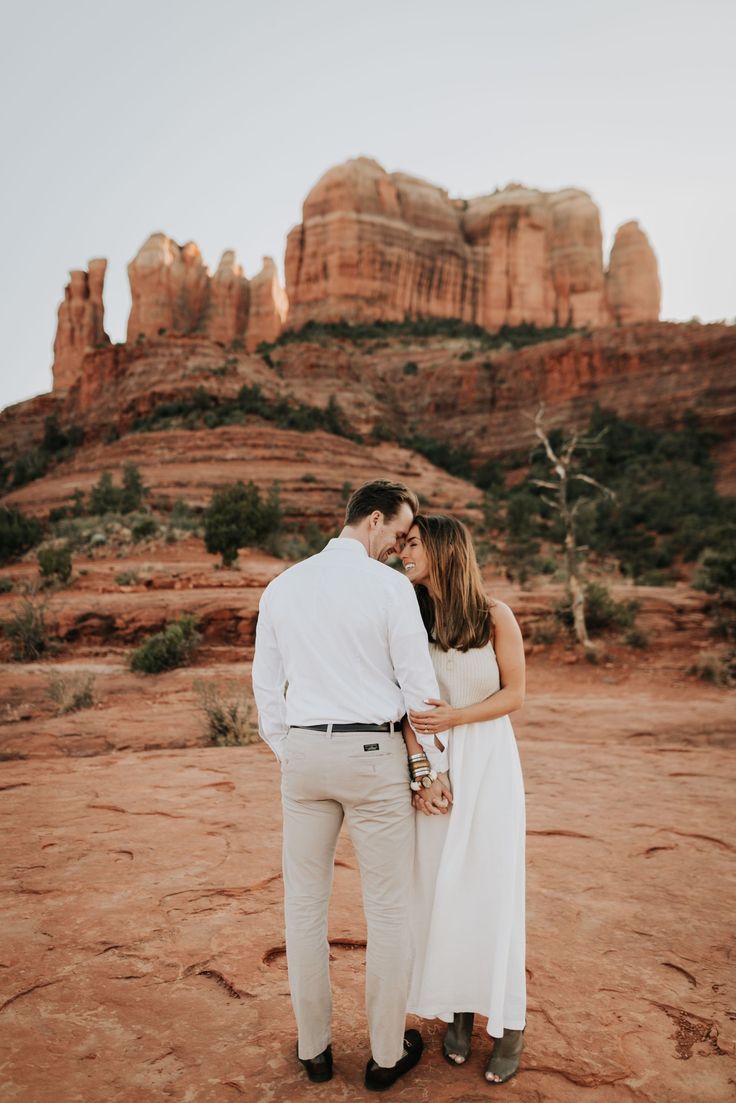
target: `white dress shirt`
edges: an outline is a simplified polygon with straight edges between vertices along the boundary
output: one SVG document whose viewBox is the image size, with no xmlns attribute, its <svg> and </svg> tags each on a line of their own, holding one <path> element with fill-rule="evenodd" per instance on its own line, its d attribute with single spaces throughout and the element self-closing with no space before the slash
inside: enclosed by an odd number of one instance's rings
<svg viewBox="0 0 736 1103">
<path fill-rule="evenodd" d="M 405 576 L 369 556 L 362 543 L 351 537 L 332 538 L 323 551 L 285 570 L 266 587 L 260 599 L 252 677 L 261 735 L 279 759 L 287 728 L 329 723 L 381 723 L 398 720 L 410 709 L 428 711 L 427 699 L 440 697 L 424 626 L 412 585 Z M 439 772 L 448 768 L 447 750 L 439 751 L 431 734 L 416 733 L 432 767 Z M 441 742 L 446 745 L 446 733 L 440 733 Z"/>
</svg>

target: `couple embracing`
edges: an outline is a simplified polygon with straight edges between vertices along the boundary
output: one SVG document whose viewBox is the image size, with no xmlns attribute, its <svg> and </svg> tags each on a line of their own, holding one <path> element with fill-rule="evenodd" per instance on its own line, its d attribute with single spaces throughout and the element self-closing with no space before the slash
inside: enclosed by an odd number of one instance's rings
<svg viewBox="0 0 736 1103">
<path fill-rule="evenodd" d="M 360 869 L 367 933 L 365 997 L 371 1049 L 363 1083 L 370 1090 L 386 1090 L 418 1063 L 424 1046 L 419 1031 L 405 1028 L 406 1012 L 448 1023 L 442 1045 L 445 1059 L 456 1068 L 469 1060 L 475 1013 L 485 1017 L 494 1045 L 483 1074 L 490 1085 L 506 1082 L 518 1069 L 526 1017 L 524 909 L 524 790 L 517 747 L 508 714 L 522 706 L 524 691 L 524 650 L 518 625 L 509 607 L 486 598 L 468 529 L 452 517 L 420 514 L 416 494 L 401 484 L 379 480 L 362 485 L 348 500 L 343 531 L 318 554 L 286 570 L 267 586 L 260 603 L 252 677 L 261 734 L 281 763 L 285 921 L 289 985 L 298 1028 L 297 1055 L 311 1081 L 323 1082 L 332 1078 L 331 999 L 327 918 L 337 840 L 345 819 Z M 400 555 L 405 574 L 386 566 L 390 556 Z"/>
</svg>

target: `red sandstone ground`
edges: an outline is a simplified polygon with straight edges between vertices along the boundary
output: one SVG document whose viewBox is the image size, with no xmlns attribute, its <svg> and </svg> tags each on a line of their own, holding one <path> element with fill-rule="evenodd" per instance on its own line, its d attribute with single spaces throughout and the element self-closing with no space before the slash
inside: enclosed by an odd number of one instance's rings
<svg viewBox="0 0 736 1103">
<path fill-rule="evenodd" d="M 0 1012 L 4 1055 L 0 1099 L 21 1103 L 154 1103 L 162 1098 L 200 1103 L 363 1099 L 362 1070 L 367 1048 L 362 996 L 365 928 L 359 906 L 359 880 L 348 839 L 340 846 L 331 919 L 337 1073 L 331 1085 L 311 1092 L 293 1058 L 293 1030 L 283 953 L 277 767 L 265 746 L 210 747 L 192 683 L 198 677 L 248 692 L 255 608 L 260 588 L 285 562 L 255 552 L 242 554 L 239 571 L 215 571 L 199 539 L 77 558 L 72 584 L 49 598 L 49 617 L 63 639 L 58 654 L 40 663 L 8 663 L 0 669 L 0 797 L 5 830 Z M 504 1097 L 530 1103 L 646 1101 L 650 1103 L 719 1103 L 731 1098 L 736 1077 L 736 1011 L 732 960 L 733 872 L 733 694 L 687 676 L 686 667 L 711 638 L 704 595 L 680 587 L 640 591 L 640 622 L 653 644 L 639 653 L 612 636 L 603 642 L 601 664 L 590 667 L 562 640 L 548 646 L 529 642 L 529 701 L 515 719 L 528 793 L 528 864 L 529 1028 L 523 1072 L 503 1090 Z M 480 1078 L 485 1041 L 480 1025 L 470 1065 L 454 1071 L 441 1060 L 439 1024 L 423 1024 L 429 1052 L 416 1073 L 390 1095 L 411 1103 L 479 1103 L 491 1091 Z M 125 662 L 133 643 L 186 608 L 202 616 L 206 632 L 194 666 L 155 677 L 131 674 Z M 488 587 L 514 607 L 531 642 L 561 591 L 553 584 L 521 592 L 487 570 Z M 45 693 L 51 671 L 95 673 L 95 707 L 56 717 Z M 18 580 L 36 573 L 32 559 L 1 572 Z M 120 570 L 137 570 L 143 581 L 129 588 L 114 582 Z M 6 617 L 18 596 L 0 595 L 0 617 Z"/>
</svg>

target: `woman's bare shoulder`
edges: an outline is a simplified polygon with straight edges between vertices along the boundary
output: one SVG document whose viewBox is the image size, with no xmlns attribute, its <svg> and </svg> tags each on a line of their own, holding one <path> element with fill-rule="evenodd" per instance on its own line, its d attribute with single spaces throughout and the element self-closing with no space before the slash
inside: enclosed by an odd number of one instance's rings
<svg viewBox="0 0 736 1103">
<path fill-rule="evenodd" d="M 494 599 L 490 607 L 493 622 L 496 630 L 515 626 L 518 630 L 518 622 L 511 608 L 505 603 Z"/>
</svg>

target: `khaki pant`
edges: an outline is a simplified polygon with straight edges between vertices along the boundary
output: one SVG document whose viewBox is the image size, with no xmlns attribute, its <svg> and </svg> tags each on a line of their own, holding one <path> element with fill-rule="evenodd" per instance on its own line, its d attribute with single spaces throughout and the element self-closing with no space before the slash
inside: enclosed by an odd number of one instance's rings
<svg viewBox="0 0 736 1103">
<path fill-rule="evenodd" d="M 379 1066 L 392 1067 L 403 1055 L 403 1039 L 411 967 L 408 910 L 414 847 L 414 812 L 411 805 L 406 750 L 401 733 L 326 733 L 291 727 L 282 758 L 283 860 L 287 959 L 291 995 L 298 1028 L 300 1058 L 313 1058 L 330 1044 L 332 1003 L 329 974 L 328 911 L 337 838 L 345 818 L 360 868 L 364 909 L 367 923 L 366 1006 L 372 1055 Z"/>
</svg>

